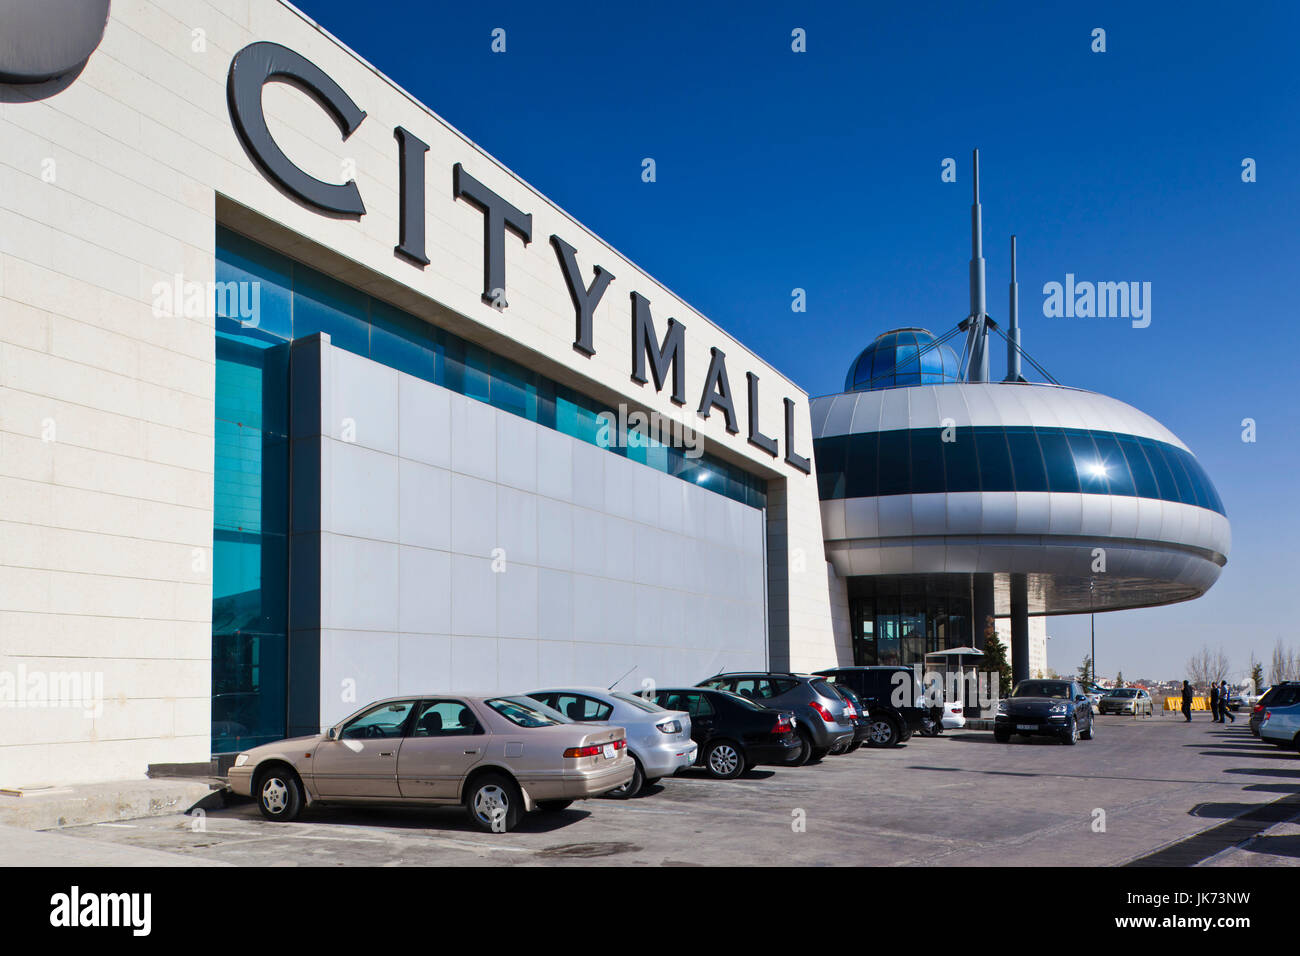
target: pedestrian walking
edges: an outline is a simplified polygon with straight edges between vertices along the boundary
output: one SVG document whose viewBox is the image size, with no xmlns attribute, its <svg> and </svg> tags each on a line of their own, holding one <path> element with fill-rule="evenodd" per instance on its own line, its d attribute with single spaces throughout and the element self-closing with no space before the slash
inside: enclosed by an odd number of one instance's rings
<svg viewBox="0 0 1300 956">
<path fill-rule="evenodd" d="M 1212 714 L 1212 722 L 1220 722 L 1219 697 L 1219 686 L 1216 682 L 1212 682 L 1210 688 L 1210 706 Z"/>
<path fill-rule="evenodd" d="M 1182 691 L 1182 711 L 1187 722 L 1191 722 L 1192 699 L 1193 695 L 1190 683 L 1184 679 Z"/>
<path fill-rule="evenodd" d="M 1222 687 L 1220 695 L 1221 722 L 1225 722 L 1222 718 L 1226 718 L 1235 724 L 1235 714 L 1232 713 L 1228 706 L 1230 694 L 1226 680 L 1222 682 Z"/>
</svg>

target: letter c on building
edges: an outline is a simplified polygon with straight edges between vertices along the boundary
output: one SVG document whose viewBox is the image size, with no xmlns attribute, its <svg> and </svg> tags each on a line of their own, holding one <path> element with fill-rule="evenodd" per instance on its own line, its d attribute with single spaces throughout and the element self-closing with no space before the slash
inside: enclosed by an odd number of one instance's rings
<svg viewBox="0 0 1300 956">
<path fill-rule="evenodd" d="M 326 183 L 311 176 L 289 160 L 270 134 L 262 104 L 263 86 L 273 80 L 287 82 L 308 94 L 328 112 L 347 141 L 367 115 L 342 89 L 317 66 L 299 54 L 279 44 L 268 42 L 255 42 L 243 48 L 232 58 L 228 80 L 228 102 L 233 124 L 243 144 L 251 157 L 269 177 L 298 199 L 322 212 L 357 217 L 365 214 L 366 210 L 354 179 L 342 184 Z"/>
</svg>

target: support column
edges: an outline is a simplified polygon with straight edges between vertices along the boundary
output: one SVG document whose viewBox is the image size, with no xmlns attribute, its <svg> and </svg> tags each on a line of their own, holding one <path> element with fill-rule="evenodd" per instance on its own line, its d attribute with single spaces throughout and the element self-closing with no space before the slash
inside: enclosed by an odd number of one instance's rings
<svg viewBox="0 0 1300 956">
<path fill-rule="evenodd" d="M 296 340 L 290 345 L 289 426 L 290 439 L 289 600 L 287 719 L 289 737 L 315 734 L 321 732 L 320 671 L 322 529 L 322 461 L 324 437 L 327 427 L 322 410 L 323 388 L 327 387 L 330 336 L 325 332 Z"/>
<path fill-rule="evenodd" d="M 1023 573 L 1013 573 L 1010 577 L 1011 658 L 1013 681 L 1018 683 L 1029 678 L 1029 637 L 1028 618 L 1027 575 Z"/>
<path fill-rule="evenodd" d="M 972 646 L 982 650 L 986 646 L 985 629 L 995 612 L 994 595 L 994 573 L 976 573 L 972 575 L 972 623 L 973 627 Z"/>
</svg>

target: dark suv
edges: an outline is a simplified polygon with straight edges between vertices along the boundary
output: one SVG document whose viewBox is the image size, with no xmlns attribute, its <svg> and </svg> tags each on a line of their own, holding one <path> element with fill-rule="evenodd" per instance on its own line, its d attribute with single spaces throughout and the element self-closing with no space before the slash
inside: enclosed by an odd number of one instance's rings
<svg viewBox="0 0 1300 956">
<path fill-rule="evenodd" d="M 911 667 L 904 665 L 879 665 L 875 666 L 848 666 L 832 668 L 816 672 L 831 682 L 846 685 L 856 693 L 870 714 L 866 742 L 871 747 L 891 747 L 906 741 L 916 732 L 927 730 L 932 723 L 932 715 L 927 705 L 919 678 Z"/>
<path fill-rule="evenodd" d="M 795 765 L 818 760 L 830 753 L 844 752 L 852 745 L 855 729 L 847 702 L 820 677 L 779 672 L 739 672 L 720 674 L 701 682 L 697 686 L 730 691 L 764 706 L 794 713 L 796 717 L 796 730 L 803 746 Z"/>
<path fill-rule="evenodd" d="M 1295 701 L 1290 697 L 1294 693 L 1298 695 L 1296 699 L 1300 699 L 1300 682 L 1292 681 L 1281 681 L 1268 688 L 1252 709 L 1249 724 L 1250 732 L 1256 737 L 1260 737 L 1260 727 L 1263 721 L 1266 710 L 1269 706 L 1279 706 L 1279 700 L 1285 700 L 1288 704 Z"/>
</svg>

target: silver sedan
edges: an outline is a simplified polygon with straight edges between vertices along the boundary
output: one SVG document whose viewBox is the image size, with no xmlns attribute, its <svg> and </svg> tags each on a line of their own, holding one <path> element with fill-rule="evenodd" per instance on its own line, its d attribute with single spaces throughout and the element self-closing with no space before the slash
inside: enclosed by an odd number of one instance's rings
<svg viewBox="0 0 1300 956">
<path fill-rule="evenodd" d="M 625 728 L 628 750 L 636 764 L 634 775 L 626 785 L 610 791 L 610 795 L 624 798 L 633 796 L 662 777 L 672 775 L 695 763 L 698 746 L 691 738 L 691 721 L 687 712 L 668 710 L 635 695 L 595 687 L 565 687 L 533 691 L 527 695 L 577 722 L 613 724 Z"/>
</svg>

